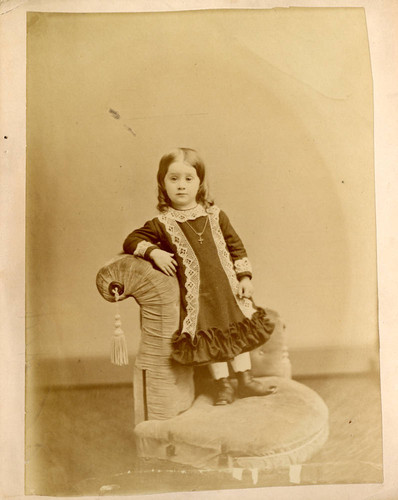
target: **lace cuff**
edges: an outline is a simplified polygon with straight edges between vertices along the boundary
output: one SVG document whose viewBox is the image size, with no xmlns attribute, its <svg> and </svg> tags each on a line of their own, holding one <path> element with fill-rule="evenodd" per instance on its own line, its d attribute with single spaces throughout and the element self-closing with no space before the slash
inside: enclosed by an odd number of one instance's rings
<svg viewBox="0 0 398 500">
<path fill-rule="evenodd" d="M 152 243 L 144 240 L 142 240 L 137 246 L 134 252 L 135 256 L 144 258 L 148 258 L 148 251 L 149 251 L 158 247 Z"/>
<path fill-rule="evenodd" d="M 250 262 L 248 258 L 244 256 L 244 258 L 236 260 L 234 263 L 234 267 L 236 274 L 240 274 L 243 273 L 252 275 L 252 267 Z"/>
</svg>

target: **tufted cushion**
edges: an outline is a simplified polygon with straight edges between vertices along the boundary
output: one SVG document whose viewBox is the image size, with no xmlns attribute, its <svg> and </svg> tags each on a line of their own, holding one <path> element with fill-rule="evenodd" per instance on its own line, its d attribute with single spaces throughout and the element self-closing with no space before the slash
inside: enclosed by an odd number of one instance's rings
<svg viewBox="0 0 398 500">
<path fill-rule="evenodd" d="M 270 309 L 266 308 L 267 314 L 275 325 L 274 331 L 270 338 L 265 344 L 250 352 L 253 373 L 256 377 L 267 376 L 275 376 L 291 378 L 291 365 L 289 360 L 286 340 L 285 335 L 285 326 L 278 313 Z"/>
<path fill-rule="evenodd" d="M 328 410 L 322 399 L 313 391 L 304 385 L 288 379 L 277 377 L 264 377 L 264 381 L 278 386 L 278 392 L 270 396 L 240 399 L 227 406 L 213 406 L 211 398 L 206 395 L 200 395 L 190 409 L 184 413 L 167 421 L 141 422 L 135 429 L 138 451 L 141 456 L 166 459 L 200 468 L 220 468 L 231 467 L 256 468 L 268 470 L 306 461 L 324 444 L 328 435 Z"/>
</svg>

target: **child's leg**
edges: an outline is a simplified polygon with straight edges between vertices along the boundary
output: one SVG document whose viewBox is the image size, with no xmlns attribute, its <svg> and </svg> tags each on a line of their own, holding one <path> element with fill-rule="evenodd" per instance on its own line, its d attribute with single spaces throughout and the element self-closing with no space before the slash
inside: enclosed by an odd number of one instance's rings
<svg viewBox="0 0 398 500">
<path fill-rule="evenodd" d="M 270 386 L 266 387 L 261 381 L 254 379 L 251 370 L 251 361 L 249 352 L 245 352 L 235 357 L 231 362 L 232 367 L 237 376 L 238 382 L 238 392 L 240 397 L 261 396 L 268 395 L 276 392 L 276 386 Z"/>
<path fill-rule="evenodd" d="M 209 368 L 211 373 L 213 377 L 213 379 L 217 380 L 223 378 L 228 378 L 229 376 L 228 366 L 227 362 L 219 362 L 217 363 L 213 363 L 209 365 Z"/>
<path fill-rule="evenodd" d="M 219 362 L 217 363 L 213 363 L 209 365 L 210 371 L 216 383 L 217 387 L 217 394 L 214 403 L 216 405 L 223 405 L 232 403 L 234 399 L 234 390 L 229 380 L 229 375 L 228 366 L 226 362 Z"/>
<path fill-rule="evenodd" d="M 249 370 L 251 370 L 251 361 L 249 352 L 245 352 L 237 356 L 231 361 L 231 365 L 235 373 L 239 372 L 243 372 Z"/>
</svg>

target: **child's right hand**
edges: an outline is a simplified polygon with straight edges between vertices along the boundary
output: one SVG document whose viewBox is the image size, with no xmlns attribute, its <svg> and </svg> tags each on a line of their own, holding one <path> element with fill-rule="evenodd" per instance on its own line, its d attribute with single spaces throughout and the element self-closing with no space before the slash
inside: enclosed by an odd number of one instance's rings
<svg viewBox="0 0 398 500">
<path fill-rule="evenodd" d="M 165 251 L 160 249 L 153 249 L 149 255 L 150 258 L 162 272 L 169 276 L 173 276 L 176 273 L 177 263 L 174 258 L 174 254 Z"/>
</svg>

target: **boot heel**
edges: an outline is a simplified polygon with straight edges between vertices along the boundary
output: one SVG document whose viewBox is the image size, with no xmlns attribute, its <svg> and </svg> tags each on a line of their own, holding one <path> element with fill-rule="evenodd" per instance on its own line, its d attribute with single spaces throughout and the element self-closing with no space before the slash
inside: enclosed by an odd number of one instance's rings
<svg viewBox="0 0 398 500">
<path fill-rule="evenodd" d="M 214 405 L 219 406 L 230 404 L 234 401 L 235 397 L 235 391 L 228 378 L 222 378 L 217 380 L 216 379 L 217 394 L 214 401 Z"/>
</svg>

